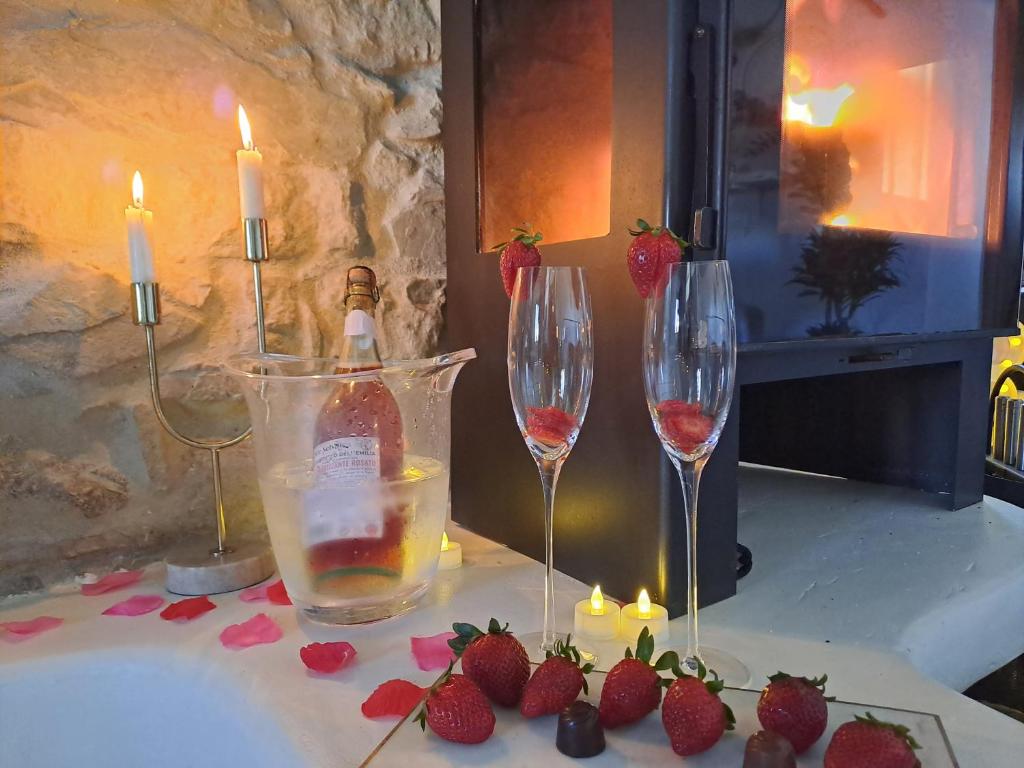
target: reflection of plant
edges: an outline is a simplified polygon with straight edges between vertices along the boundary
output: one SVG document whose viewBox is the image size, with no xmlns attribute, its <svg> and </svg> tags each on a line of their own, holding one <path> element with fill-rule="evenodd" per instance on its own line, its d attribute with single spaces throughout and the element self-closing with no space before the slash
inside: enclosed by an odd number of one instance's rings
<svg viewBox="0 0 1024 768">
<path fill-rule="evenodd" d="M 846 208 L 852 200 L 850 188 L 852 173 L 850 166 L 850 154 L 840 131 L 830 128 L 809 128 L 806 132 L 794 131 L 788 142 L 792 148 L 792 159 L 782 175 L 783 186 L 798 204 L 801 211 L 817 219 L 822 216 L 834 214 Z"/>
<path fill-rule="evenodd" d="M 799 296 L 815 296 L 826 305 L 825 323 L 807 329 L 811 336 L 856 334 L 850 323 L 855 312 L 866 303 L 880 294 L 901 284 L 899 277 L 892 267 L 892 262 L 899 257 L 901 245 L 891 233 L 862 230 L 854 230 L 825 226 L 811 231 L 801 249 L 800 264 L 792 269 L 796 276 L 788 282 L 803 286 Z"/>
</svg>

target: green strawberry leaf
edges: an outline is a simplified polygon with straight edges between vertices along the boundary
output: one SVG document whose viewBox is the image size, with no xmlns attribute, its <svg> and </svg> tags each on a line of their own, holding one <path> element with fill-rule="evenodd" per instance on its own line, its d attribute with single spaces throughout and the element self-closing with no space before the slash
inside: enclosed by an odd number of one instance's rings
<svg viewBox="0 0 1024 768">
<path fill-rule="evenodd" d="M 467 623 L 455 622 L 452 626 L 453 630 L 458 636 L 449 640 L 448 644 L 457 657 L 460 657 L 468 645 L 484 633 L 475 626 Z"/>
<path fill-rule="evenodd" d="M 649 664 L 653 655 L 654 649 L 654 639 L 650 632 L 648 627 L 644 626 L 638 638 L 636 646 L 636 658 L 644 662 Z"/>
<path fill-rule="evenodd" d="M 893 731 L 896 735 L 907 743 L 912 749 L 916 750 L 921 748 L 920 744 L 911 736 L 909 728 L 903 725 L 890 723 L 879 720 L 868 710 L 864 716 L 856 715 L 855 721 L 886 729 Z"/>
<path fill-rule="evenodd" d="M 723 703 L 723 707 L 725 712 L 726 718 L 726 730 L 734 730 L 736 719 L 734 714 L 730 707 L 727 704 Z"/>
</svg>

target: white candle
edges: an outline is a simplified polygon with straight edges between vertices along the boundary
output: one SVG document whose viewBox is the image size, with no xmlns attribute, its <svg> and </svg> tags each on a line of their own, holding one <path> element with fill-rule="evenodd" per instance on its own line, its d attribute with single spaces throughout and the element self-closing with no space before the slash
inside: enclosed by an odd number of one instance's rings
<svg viewBox="0 0 1024 768">
<path fill-rule="evenodd" d="M 576 602 L 574 620 L 574 635 L 593 640 L 612 640 L 619 634 L 620 608 L 616 603 L 605 600 L 598 584 L 589 599 Z"/>
<path fill-rule="evenodd" d="M 642 629 L 646 626 L 653 637 L 656 644 L 662 644 L 668 642 L 670 635 L 667 610 L 662 606 L 652 603 L 646 589 L 642 589 L 638 597 L 637 602 L 629 604 L 622 608 L 620 620 L 620 637 L 634 646 Z"/>
<path fill-rule="evenodd" d="M 133 178 L 132 189 L 132 204 L 125 209 L 131 277 L 132 282 L 155 282 L 152 240 L 152 212 L 143 207 L 143 184 L 140 172 L 136 171 Z"/>
<path fill-rule="evenodd" d="M 438 564 L 439 570 L 450 570 L 458 568 L 462 565 L 462 552 L 460 543 L 450 541 L 445 531 L 442 537 L 441 549 Z"/>
<path fill-rule="evenodd" d="M 241 215 L 242 219 L 265 218 L 265 211 L 262 175 L 262 155 L 253 145 L 251 129 L 244 108 L 239 104 L 238 113 L 239 126 L 241 132 L 243 148 L 236 152 Z"/>
</svg>

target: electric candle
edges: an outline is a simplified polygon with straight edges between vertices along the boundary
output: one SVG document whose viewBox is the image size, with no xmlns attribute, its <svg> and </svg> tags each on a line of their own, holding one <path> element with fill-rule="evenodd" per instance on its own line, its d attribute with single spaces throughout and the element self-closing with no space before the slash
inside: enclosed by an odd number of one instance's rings
<svg viewBox="0 0 1024 768">
<path fill-rule="evenodd" d="M 632 645 L 636 643 L 638 637 L 644 626 L 648 628 L 656 644 L 660 644 L 668 642 L 670 635 L 667 610 L 662 606 L 652 603 L 646 589 L 642 589 L 639 594 L 637 602 L 626 605 L 622 610 L 620 620 L 620 636 Z"/>
<path fill-rule="evenodd" d="M 238 119 L 242 140 L 243 148 L 236 152 L 241 216 L 244 219 L 258 219 L 265 218 L 265 211 L 262 175 L 262 155 L 253 145 L 251 128 L 244 108 L 239 104 L 238 111 Z"/>
<path fill-rule="evenodd" d="M 125 209 L 131 277 L 132 282 L 155 282 L 152 240 L 152 212 L 143 207 L 143 184 L 141 174 L 137 170 L 133 176 L 132 189 L 132 204 Z"/>
<path fill-rule="evenodd" d="M 620 608 L 615 602 L 605 600 L 599 586 L 596 585 L 590 598 L 576 603 L 574 619 L 574 635 L 594 640 L 612 640 L 619 634 Z"/>
<path fill-rule="evenodd" d="M 442 536 L 441 548 L 438 566 L 439 570 L 450 570 L 458 568 L 462 565 L 462 553 L 460 544 L 449 540 L 445 531 Z"/>
</svg>

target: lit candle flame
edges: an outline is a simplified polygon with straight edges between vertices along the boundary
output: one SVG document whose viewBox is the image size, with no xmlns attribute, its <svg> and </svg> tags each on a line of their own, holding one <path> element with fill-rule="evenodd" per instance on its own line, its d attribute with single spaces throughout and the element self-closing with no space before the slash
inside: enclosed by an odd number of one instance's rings
<svg viewBox="0 0 1024 768">
<path fill-rule="evenodd" d="M 132 184 L 132 193 L 133 205 L 138 208 L 143 208 L 143 194 L 144 190 L 142 178 L 140 172 L 136 170 L 133 177 Z"/>
<path fill-rule="evenodd" d="M 238 120 L 242 139 L 243 149 L 252 151 L 253 147 L 251 127 L 243 106 L 239 103 L 238 112 Z"/>
<path fill-rule="evenodd" d="M 595 585 L 591 598 L 591 615 L 604 615 L 604 598 L 599 585 Z"/>
<path fill-rule="evenodd" d="M 642 589 L 637 599 L 637 614 L 639 619 L 651 619 L 651 601 L 648 593 L 646 589 Z"/>
<path fill-rule="evenodd" d="M 832 226 L 839 227 L 848 227 L 854 225 L 854 218 L 847 214 L 842 214 L 834 216 L 828 223 Z"/>
<path fill-rule="evenodd" d="M 448 538 L 446 532 L 443 532 L 441 544 L 441 551 L 448 551 L 450 546 Z"/>
</svg>

